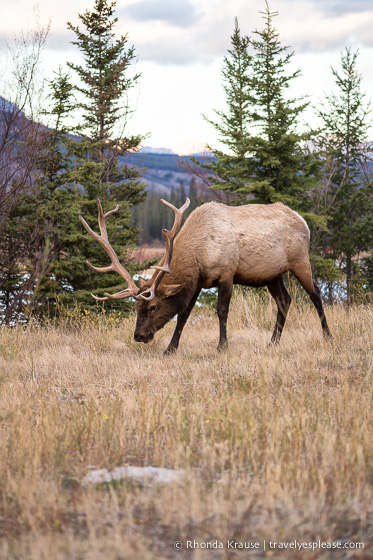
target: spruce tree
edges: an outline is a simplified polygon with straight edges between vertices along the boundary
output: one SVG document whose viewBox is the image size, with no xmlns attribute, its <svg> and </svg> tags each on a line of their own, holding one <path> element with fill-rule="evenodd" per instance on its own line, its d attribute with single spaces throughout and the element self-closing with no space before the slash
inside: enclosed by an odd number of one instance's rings
<svg viewBox="0 0 373 560">
<path fill-rule="evenodd" d="M 204 115 L 204 119 L 212 125 L 218 133 L 218 137 L 221 143 L 226 146 L 227 151 L 218 150 L 208 146 L 213 155 L 210 162 L 192 157 L 192 161 L 211 172 L 211 187 L 226 192 L 237 201 L 246 200 L 248 192 L 248 178 L 254 173 L 254 163 L 249 159 L 250 126 L 253 119 L 252 106 L 254 100 L 251 91 L 250 73 L 252 66 L 252 56 L 248 53 L 249 38 L 242 35 L 236 17 L 234 31 L 231 37 L 231 47 L 228 51 L 228 56 L 224 57 L 222 71 L 223 85 L 226 95 L 227 107 L 225 111 L 214 110 L 219 121 L 212 121 Z"/>
<path fill-rule="evenodd" d="M 49 126 L 39 131 L 39 152 L 34 169 L 32 185 L 19 199 L 18 204 L 12 208 L 6 230 L 1 237 L 1 254 L 8 255 L 7 265 L 2 267 L 7 276 L 7 285 L 2 289 L 5 322 L 27 321 L 29 315 L 42 316 L 49 312 L 54 313 L 57 297 L 66 295 L 71 298 L 71 287 L 66 279 L 70 272 L 67 263 L 67 257 L 75 236 L 71 240 L 71 231 L 76 233 L 81 195 L 69 181 L 70 162 L 69 149 L 69 140 L 65 123 L 66 116 L 73 107 L 72 88 L 67 75 L 59 71 L 55 79 L 50 82 L 49 109 Z"/>
<path fill-rule="evenodd" d="M 190 207 L 190 213 L 199 206 L 198 193 L 198 188 L 197 186 L 195 177 L 192 177 L 190 181 L 189 190 L 189 194 L 188 196 L 190 200 L 190 205 L 188 209 L 188 211 Z"/>
<path fill-rule="evenodd" d="M 81 212 L 91 226 L 97 229 L 97 198 L 101 199 L 105 211 L 120 203 L 120 212 L 107 223 L 110 241 L 127 268 L 133 271 L 135 265 L 128 256 L 137 232 L 131 221 L 131 213 L 133 206 L 141 202 L 146 196 L 145 185 L 141 181 L 142 171 L 126 163 L 126 154 L 139 148 L 142 137 L 125 135 L 125 126 L 129 111 L 126 96 L 128 92 L 137 82 L 139 75 L 130 75 L 131 66 L 135 60 L 134 47 L 127 47 L 127 35 L 115 39 L 114 28 L 118 20 L 114 16 L 115 1 L 96 0 L 93 9 L 78 16 L 85 29 L 67 23 L 77 37 L 74 43 L 83 55 L 83 64 L 68 63 L 69 67 L 79 79 L 79 84 L 74 86 L 77 99 L 77 115 L 83 115 L 74 130 L 76 138 L 70 149 L 74 168 L 70 178 L 83 193 Z M 87 303 L 91 301 L 90 292 L 97 292 L 103 287 L 117 286 L 118 276 L 113 274 L 102 276 L 89 271 L 84 263 L 86 259 L 97 263 L 107 261 L 107 257 L 99 246 L 88 239 L 85 231 L 80 225 L 75 247 L 70 252 L 72 271 L 69 281 L 74 289 L 74 295 Z"/>
<path fill-rule="evenodd" d="M 333 262 L 338 262 L 346 279 L 348 304 L 353 302 L 353 294 L 354 276 L 359 275 L 359 268 L 356 263 L 357 258 L 372 247 L 373 237 L 373 187 L 370 163 L 372 159 L 371 143 L 367 142 L 369 129 L 371 125 L 371 104 L 365 100 L 366 95 L 361 88 L 361 76 L 357 70 L 358 52 L 353 52 L 348 48 L 341 55 L 341 70 L 331 69 L 334 77 L 337 91 L 326 96 L 325 101 L 319 109 L 318 113 L 324 125 L 323 133 L 320 137 L 319 144 L 324 163 L 324 180 L 319 199 L 328 215 L 328 232 L 319 232 L 315 240 L 318 250 L 326 253 Z M 369 273 L 369 267 L 363 266 L 361 270 Z M 362 284 L 369 284 L 368 280 Z"/>
<path fill-rule="evenodd" d="M 319 168 L 318 161 L 314 154 L 303 147 L 312 137 L 312 131 L 302 133 L 298 131 L 300 117 L 310 102 L 304 99 L 289 98 L 287 94 L 296 78 L 300 76 L 300 70 L 287 73 L 288 67 L 295 53 L 288 51 L 288 47 L 281 45 L 278 32 L 273 23 L 273 19 L 278 13 L 271 13 L 266 3 L 266 11 L 262 14 L 266 24 L 263 30 L 253 32 L 258 37 L 250 40 L 254 53 L 251 83 L 254 93 L 256 114 L 254 123 L 258 133 L 251 138 L 252 151 L 255 162 L 255 170 L 252 178 L 253 192 L 256 202 L 269 203 L 280 201 L 306 213 L 308 209 L 307 193 L 315 187 Z"/>
<path fill-rule="evenodd" d="M 254 38 L 241 36 L 237 23 L 232 38 L 232 49 L 224 61 L 223 73 L 228 109 L 226 115 L 221 111 L 216 113 L 221 117 L 221 123 L 212 123 L 229 151 L 225 153 L 213 149 L 213 161 L 202 166 L 213 171 L 212 184 L 213 188 L 221 189 L 241 202 L 270 203 L 283 202 L 300 211 L 304 216 L 317 221 L 317 217 L 311 212 L 307 193 L 316 186 L 319 172 L 318 158 L 306 147 L 312 136 L 312 131 L 299 132 L 298 128 L 301 115 L 309 104 L 306 99 L 289 98 L 288 93 L 294 81 L 300 74 L 299 70 L 288 73 L 288 67 L 294 54 L 281 44 L 278 31 L 272 22 L 277 13 L 271 12 L 267 4 L 263 15 L 265 25 L 263 30 L 254 32 Z"/>
</svg>

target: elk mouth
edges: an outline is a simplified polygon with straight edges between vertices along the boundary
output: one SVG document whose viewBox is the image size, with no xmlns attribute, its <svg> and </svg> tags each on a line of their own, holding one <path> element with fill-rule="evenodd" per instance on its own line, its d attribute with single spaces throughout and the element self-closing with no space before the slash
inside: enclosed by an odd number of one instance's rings
<svg viewBox="0 0 373 560">
<path fill-rule="evenodd" d="M 154 336 L 154 333 L 152 333 L 150 332 L 149 334 L 143 335 L 135 333 L 134 336 L 134 340 L 137 342 L 142 342 L 146 344 L 153 340 Z"/>
</svg>

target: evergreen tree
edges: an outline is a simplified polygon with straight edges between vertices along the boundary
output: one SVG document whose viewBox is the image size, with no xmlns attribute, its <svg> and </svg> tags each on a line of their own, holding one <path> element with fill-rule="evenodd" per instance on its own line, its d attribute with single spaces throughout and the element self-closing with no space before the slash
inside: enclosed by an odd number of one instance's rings
<svg viewBox="0 0 373 560">
<path fill-rule="evenodd" d="M 2 259 L 0 311 L 6 323 L 27 319 L 28 313 L 43 315 L 49 306 L 55 307 L 57 298 L 74 306 L 76 299 L 94 305 L 90 293 L 94 287 L 98 290 L 118 283 L 117 275 L 98 276 L 87 268 L 86 258 L 98 263 L 107 260 L 105 253 L 84 231 L 77 217 L 82 213 L 97 230 L 97 197 L 102 199 L 105 209 L 113 208 L 117 202 L 121 203 L 121 215 L 108 224 L 108 232 L 118 256 L 126 261 L 125 266 L 132 270 L 128 250 L 134 239 L 135 231 L 130 222 L 131 208 L 145 197 L 140 171 L 124 162 L 128 151 L 137 149 L 141 138 L 137 136 L 124 136 L 123 111 L 125 120 L 129 111 L 124 97 L 128 89 L 136 83 L 138 76 L 129 77 L 129 70 L 134 58 L 134 49 L 126 47 L 127 36 L 115 39 L 113 29 L 117 19 L 113 17 L 115 2 L 96 0 L 94 9 L 79 16 L 85 27 L 85 33 L 77 27 L 69 26 L 77 35 L 76 44 L 83 54 L 84 65 L 69 64 L 71 68 L 81 80 L 78 86 L 72 84 L 69 76 L 60 72 L 50 84 L 51 94 L 49 115 L 52 119 L 48 128 L 38 127 L 36 137 L 38 148 L 30 170 L 29 188 L 25 189 L 3 223 L 0 251 Z M 65 116 L 75 115 L 79 124 L 72 130 L 65 125 Z"/>
<path fill-rule="evenodd" d="M 81 212 L 91 226 L 97 229 L 97 198 L 101 198 L 105 211 L 120 203 L 120 212 L 107 224 L 110 241 L 119 256 L 123 259 L 127 268 L 134 271 L 134 263 L 127 257 L 137 232 L 131 223 L 131 211 L 133 206 L 141 202 L 146 197 L 145 184 L 141 183 L 142 170 L 126 164 L 125 157 L 128 152 L 138 149 L 142 136 L 124 136 L 125 123 L 129 112 L 125 98 L 127 91 L 137 83 L 138 75 L 130 76 L 129 71 L 135 55 L 133 47 L 127 48 L 127 35 L 116 38 L 113 31 L 117 20 L 114 16 L 115 1 L 95 0 L 94 9 L 79 15 L 84 31 L 68 22 L 68 28 L 75 32 L 77 39 L 73 42 L 82 53 L 84 61 L 82 65 L 69 63 L 69 67 L 76 73 L 81 83 L 74 87 L 78 99 L 77 108 L 84 116 L 74 130 L 77 137 L 70 147 L 73 165 L 71 179 L 83 192 Z M 72 266 L 69 281 L 74 290 L 74 295 L 88 304 L 93 287 L 95 292 L 103 287 L 117 286 L 118 276 L 113 274 L 101 276 L 87 270 L 85 259 L 100 263 L 107 258 L 101 248 L 88 239 L 85 231 L 81 226 L 76 234 L 75 245 L 69 254 Z"/>
<path fill-rule="evenodd" d="M 192 177 L 190 181 L 189 190 L 190 207 L 186 210 L 190 209 L 190 213 L 196 208 L 199 206 L 198 194 L 198 190 L 195 177 Z"/>
<path fill-rule="evenodd" d="M 209 161 L 193 158 L 190 159 L 195 163 L 212 172 L 211 179 L 211 187 L 225 191 L 241 200 L 246 200 L 248 189 L 248 178 L 254 173 L 254 166 L 250 158 L 249 146 L 250 136 L 248 130 L 253 120 L 252 107 L 254 101 L 251 91 L 250 73 L 252 66 L 252 57 L 248 52 L 249 38 L 242 35 L 236 17 L 234 30 L 231 40 L 232 47 L 228 52 L 229 56 L 224 57 L 222 73 L 224 88 L 226 93 L 227 111 L 214 110 L 220 121 L 213 121 L 204 116 L 205 120 L 211 124 L 218 133 L 220 142 L 227 147 L 227 153 L 207 146 L 213 152 L 214 158 Z"/>
<path fill-rule="evenodd" d="M 94 156 L 100 160 L 104 160 L 107 145 L 116 146 L 118 138 L 118 125 L 124 111 L 128 111 L 128 107 L 124 106 L 123 95 L 138 81 L 139 75 L 127 76 L 131 65 L 135 61 L 134 47 L 127 48 L 128 39 L 127 35 L 115 39 L 114 28 L 119 18 L 113 17 L 116 1 L 110 2 L 106 0 L 95 0 L 94 9 L 78 15 L 85 28 L 85 32 L 68 22 L 68 28 L 76 34 L 77 40 L 71 43 L 77 46 L 83 56 L 84 65 L 68 63 L 69 67 L 79 76 L 81 85 L 75 87 L 82 97 L 78 107 L 83 110 L 83 120 L 75 129 L 84 134 L 95 144 L 95 150 Z M 127 149 L 137 147 L 141 137 L 125 138 Z"/>
<path fill-rule="evenodd" d="M 286 70 L 293 57 L 288 48 L 281 45 L 278 32 L 272 22 L 277 13 L 270 12 L 267 4 L 263 17 L 266 25 L 263 30 L 254 32 L 255 38 L 242 37 L 237 22 L 232 39 L 232 48 L 229 52 L 230 56 L 224 59 L 223 76 L 228 108 L 227 113 L 217 112 L 221 119 L 220 123 L 212 123 L 229 151 L 225 153 L 212 149 L 214 157 L 210 163 L 203 162 L 202 166 L 213 172 L 212 187 L 222 190 L 239 202 L 271 203 L 281 201 L 302 212 L 305 217 L 318 220 L 311 212 L 307 193 L 316 186 L 319 172 L 319 164 L 315 155 L 303 146 L 313 137 L 311 131 L 301 133 L 297 131 L 300 118 L 309 103 L 303 99 L 288 98 L 287 94 L 293 82 L 300 74 L 299 70 L 287 75 Z"/>
<path fill-rule="evenodd" d="M 341 56 L 341 70 L 332 69 L 337 91 L 326 96 L 326 100 L 318 111 L 324 125 L 324 130 L 319 142 L 324 162 L 324 184 L 320 191 L 320 201 L 328 215 L 328 232 L 319 231 L 315 241 L 318 245 L 318 249 L 329 255 L 333 262 L 339 262 L 346 278 L 348 304 L 352 303 L 354 278 L 359 270 L 353 259 L 371 248 L 373 240 L 373 187 L 370 166 L 372 149 L 367 141 L 371 120 L 371 105 L 365 101 L 365 94 L 361 89 L 361 76 L 356 69 L 358 52 L 353 53 L 349 48 Z M 370 268 L 366 266 L 361 269 L 369 272 Z"/>
<path fill-rule="evenodd" d="M 41 112 L 34 110 L 38 105 L 39 93 L 34 83 L 40 57 L 41 40 L 46 38 L 44 30 L 39 30 L 22 44 L 22 49 L 18 51 L 19 61 L 16 74 L 22 87 L 17 94 L 18 100 L 23 108 L 27 109 L 27 114 L 12 104 L 9 124 L 13 124 L 14 128 L 4 127 L 4 132 L 11 132 L 17 148 L 18 158 L 14 162 L 10 161 L 13 172 L 7 176 L 9 183 L 6 189 L 12 196 L 12 204 L 2 205 L 0 245 L 1 264 L 0 285 L 0 312 L 1 320 L 8 324 L 27 321 L 27 315 L 39 307 L 38 296 L 41 286 L 46 279 L 50 265 L 58 251 L 56 241 L 60 237 L 65 219 L 68 214 L 61 204 L 67 202 L 60 190 L 66 168 L 65 154 L 59 147 L 60 132 L 54 128 L 54 122 L 49 129 L 40 123 Z M 16 166 L 18 159 L 26 171 L 21 175 Z M 36 112 L 39 116 L 39 123 L 33 123 L 32 116 Z M 2 161 L 8 161 L 3 152 Z M 69 96 L 67 89 L 64 93 Z"/>
<path fill-rule="evenodd" d="M 53 118 L 50 122 L 50 127 L 39 130 L 39 153 L 35 163 L 32 183 L 29 189 L 23 193 L 18 202 L 11 210 L 6 229 L 0 240 L 1 254 L 7 255 L 7 264 L 2 268 L 8 280 L 2 290 L 3 312 L 4 321 L 9 324 L 19 321 L 26 321 L 29 314 L 41 316 L 48 310 L 52 311 L 58 295 L 71 294 L 71 288 L 66 281 L 65 265 L 70 243 L 69 232 L 77 230 L 76 221 L 78 216 L 80 195 L 68 181 L 70 162 L 67 131 L 63 121 L 73 105 L 68 77 L 60 71 L 50 84 L 51 90 L 49 101 L 52 107 L 49 114 Z"/>
</svg>

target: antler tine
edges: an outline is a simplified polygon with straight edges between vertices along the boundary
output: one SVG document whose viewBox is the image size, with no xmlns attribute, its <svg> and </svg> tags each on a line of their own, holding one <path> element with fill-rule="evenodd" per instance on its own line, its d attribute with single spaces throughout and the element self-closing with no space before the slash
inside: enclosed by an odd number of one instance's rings
<svg viewBox="0 0 373 560">
<path fill-rule="evenodd" d="M 92 230 L 82 216 L 78 216 L 86 230 L 95 240 L 99 242 L 111 260 L 111 265 L 104 267 L 96 267 L 87 261 L 87 263 L 94 271 L 101 273 L 113 271 L 118 272 L 127 283 L 129 288 L 115 294 L 105 294 L 106 297 L 100 298 L 93 296 L 96 299 L 101 301 L 108 299 L 120 299 L 133 296 L 136 300 L 139 289 L 130 275 L 121 264 L 114 250 L 111 246 L 109 242 L 106 227 L 106 218 L 112 214 L 118 211 L 119 207 L 118 205 L 112 210 L 104 214 L 100 200 L 97 198 L 98 209 L 99 213 L 98 218 L 101 236 L 99 235 Z"/>
<path fill-rule="evenodd" d="M 108 242 L 108 238 L 106 228 L 106 218 L 112 214 L 117 212 L 119 208 L 119 207 L 118 203 L 115 208 L 105 214 L 104 215 L 101 203 L 101 202 L 98 198 L 97 201 L 99 213 L 99 214 L 98 218 L 101 236 Z"/>
<path fill-rule="evenodd" d="M 108 297 L 101 297 L 95 296 L 95 295 L 91 293 L 91 296 L 97 301 L 105 301 L 109 299 Z"/>
<path fill-rule="evenodd" d="M 173 205 L 167 201 L 161 198 L 161 202 L 173 210 L 175 214 L 175 219 L 174 224 L 171 230 L 172 231 L 167 230 L 163 230 L 162 233 L 167 232 L 172 237 L 174 237 L 178 231 L 180 227 L 182 219 L 182 216 L 185 210 L 189 207 L 190 203 L 190 199 L 187 197 L 186 201 L 183 206 L 179 209 L 178 209 Z"/>
<path fill-rule="evenodd" d="M 155 295 L 156 283 L 154 282 L 149 289 L 145 290 L 144 292 L 139 294 L 138 298 L 141 298 L 146 301 L 150 301 L 154 299 L 155 297 Z M 144 294 L 149 292 L 150 294 L 149 296 L 145 296 Z M 157 286 L 159 283 L 158 281 Z M 156 277 L 155 281 L 157 279 Z"/>
<path fill-rule="evenodd" d="M 155 278 L 151 287 L 138 296 L 147 301 L 154 299 L 156 290 L 165 274 L 171 271 L 169 267 L 171 262 L 173 250 L 173 245 L 174 239 L 180 228 L 184 211 L 189 207 L 190 199 L 187 197 L 186 201 L 183 206 L 179 209 L 164 199 L 161 199 L 161 202 L 173 210 L 175 214 L 174 224 L 171 230 L 163 229 L 162 231 L 162 235 L 165 241 L 166 247 L 166 253 L 162 266 L 152 266 L 151 268 L 159 271 Z M 150 296 L 145 296 L 142 294 L 149 292 Z"/>
<path fill-rule="evenodd" d="M 94 299 L 98 301 L 105 301 L 111 299 L 123 299 L 129 297 L 133 297 L 138 300 L 138 296 L 133 295 L 128 288 L 124 290 L 115 294 L 109 294 L 105 292 L 104 293 L 105 297 L 100 297 L 96 296 L 93 294 L 91 294 Z"/>
<path fill-rule="evenodd" d="M 173 247 L 173 243 L 174 239 L 180 228 L 182 220 L 182 216 L 184 212 L 189 206 L 190 202 L 190 198 L 187 198 L 183 206 L 179 209 L 178 209 L 170 203 L 162 199 L 161 198 L 161 202 L 163 203 L 174 211 L 175 215 L 174 223 L 172 229 L 170 230 L 163 229 L 162 232 L 166 245 L 166 253 L 165 260 L 162 266 L 163 272 L 169 272 L 169 267 L 172 257 Z"/>
<path fill-rule="evenodd" d="M 132 297 L 137 300 L 138 298 L 138 296 L 133 294 L 130 289 L 128 289 L 128 288 L 124 290 L 114 294 L 111 294 L 104 292 L 104 294 L 106 297 L 106 299 L 110 299 L 114 300 L 127 298 L 128 297 Z"/>
</svg>

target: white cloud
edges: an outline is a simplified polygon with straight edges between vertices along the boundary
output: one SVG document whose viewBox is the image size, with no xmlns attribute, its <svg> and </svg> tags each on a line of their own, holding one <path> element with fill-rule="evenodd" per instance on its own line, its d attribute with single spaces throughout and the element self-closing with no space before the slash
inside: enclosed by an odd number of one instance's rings
<svg viewBox="0 0 373 560">
<path fill-rule="evenodd" d="M 278 24 L 281 40 L 285 43 L 291 45 L 291 48 L 297 51 L 314 52 L 330 51 L 332 49 L 342 49 L 346 46 L 373 45 L 371 30 L 373 25 L 373 9 L 367 12 L 345 13 L 331 18 L 326 16 L 318 2 L 314 3 L 306 1 L 302 1 L 294 5 L 292 11 L 278 17 Z M 286 1 L 281 5 L 286 6 Z"/>
<path fill-rule="evenodd" d="M 140 59 L 167 65 L 192 64 L 196 62 L 207 63 L 226 54 L 237 15 L 243 34 L 251 34 L 256 28 L 261 29 L 264 23 L 259 12 L 265 9 L 264 0 L 203 0 L 136 0 L 129 4 L 122 0 L 118 0 L 116 15 L 118 19 L 117 31 L 123 34 L 129 32 L 129 44 L 134 44 Z M 367 0 L 334 0 L 278 0 L 275 4 L 272 0 L 269 7 L 280 14 L 273 20 L 279 30 L 281 41 L 297 51 L 316 52 L 352 45 L 373 45 L 373 4 Z M 66 21 L 79 25 L 78 15 L 90 7 L 86 0 L 68 0 L 50 3 L 45 0 L 39 0 L 39 8 L 42 22 L 52 17 L 52 32 L 48 48 L 72 50 L 71 42 L 75 37 L 67 30 Z M 0 40 L 7 36 L 9 41 L 13 34 L 21 28 L 28 29 L 34 26 L 33 6 L 29 0 L 17 0 L 3 4 L 0 25 Z"/>
<path fill-rule="evenodd" d="M 168 0 L 140 0 L 133 3 L 119 11 L 137 21 L 162 21 L 182 28 L 191 26 L 197 19 L 197 9 L 190 0 L 174 0 L 171 2 Z"/>
<path fill-rule="evenodd" d="M 140 22 L 137 18 L 123 23 L 130 31 L 130 35 L 142 59 L 162 64 L 182 64 L 205 63 L 225 55 L 230 44 L 230 39 L 234 26 L 234 18 L 237 16 L 243 34 L 251 35 L 255 29 L 262 29 L 264 23 L 259 12 L 265 10 L 264 0 L 254 0 L 250 3 L 245 0 L 206 0 L 202 3 L 198 0 L 194 0 L 193 22 L 177 29 L 168 20 L 146 21 L 145 15 Z M 343 10 L 330 1 L 325 3 L 320 0 L 279 0 L 271 9 L 280 13 L 272 20 L 280 32 L 280 41 L 296 51 L 309 52 L 329 51 L 333 49 L 342 49 L 346 46 L 373 45 L 373 37 L 371 30 L 373 26 L 373 6 L 362 0 L 357 3 L 357 10 L 352 9 L 353 3 L 345 1 Z M 174 0 L 176 8 L 184 6 L 184 0 Z M 151 0 L 142 0 L 139 4 L 147 3 Z M 153 7 L 149 17 L 154 17 Z M 198 18 L 194 17 L 198 10 Z"/>
<path fill-rule="evenodd" d="M 319 5 L 322 10 L 327 16 L 332 17 L 337 16 L 342 14 L 353 13 L 366 12 L 372 10 L 372 5 L 371 0 L 311 0 L 314 5 Z M 293 0 L 288 0 L 291 2 Z"/>
<path fill-rule="evenodd" d="M 119 19 L 115 32 L 119 34 L 128 34 L 129 45 L 134 45 L 139 59 L 137 70 L 142 73 L 140 88 L 133 92 L 133 103 L 138 105 L 129 127 L 133 133 L 153 133 L 148 143 L 159 146 L 167 146 L 196 141 L 216 145 L 216 134 L 212 127 L 202 119 L 202 113 L 214 119 L 214 109 L 224 109 L 224 97 L 221 78 L 222 57 L 227 54 L 236 15 L 243 34 L 250 34 L 256 29 L 261 29 L 264 23 L 259 12 L 265 9 L 265 0 L 166 0 L 171 13 L 165 12 L 165 0 L 118 0 L 116 15 Z M 360 47 L 358 66 L 363 75 L 363 89 L 373 91 L 373 4 L 364 0 L 269 0 L 271 10 L 280 12 L 274 22 L 279 31 L 281 42 L 297 52 L 293 60 L 294 69 L 300 68 L 303 75 L 294 85 L 294 95 L 301 96 L 308 91 L 314 101 L 334 88 L 329 66 L 339 67 L 340 53 L 345 46 Z M 34 0 L 38 3 L 42 23 L 52 16 L 52 32 L 45 55 L 46 76 L 68 61 L 79 59 L 79 51 L 70 43 L 76 38 L 66 27 L 67 20 L 81 27 L 77 14 L 92 8 L 94 0 L 65 0 L 61 2 L 46 0 Z M 6 36 L 9 42 L 16 31 L 34 28 L 33 0 L 14 0 L 3 3 L 0 24 L 0 43 Z"/>
</svg>

